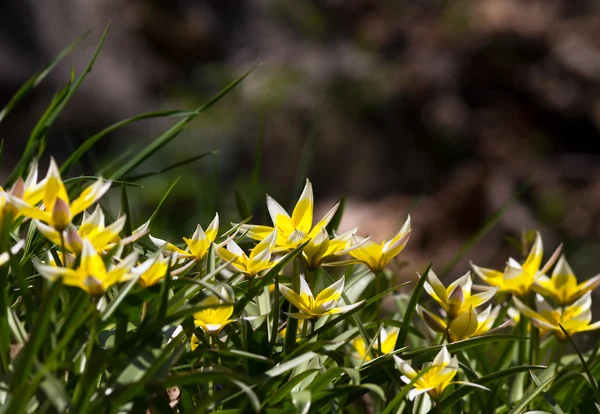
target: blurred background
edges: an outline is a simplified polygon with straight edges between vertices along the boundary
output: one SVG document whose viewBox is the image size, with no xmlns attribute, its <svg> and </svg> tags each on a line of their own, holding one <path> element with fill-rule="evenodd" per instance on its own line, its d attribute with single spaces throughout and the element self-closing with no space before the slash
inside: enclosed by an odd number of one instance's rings
<svg viewBox="0 0 600 414">
<path fill-rule="evenodd" d="M 343 196 L 347 197 L 342 229 L 359 226 L 359 233 L 380 240 L 393 236 L 410 212 L 415 232 L 402 259 L 410 262 L 400 272 L 408 277 L 431 261 L 440 272 L 466 243 L 492 220 L 507 202 L 513 202 L 485 236 L 465 254 L 451 273 L 456 276 L 468 270 L 469 259 L 482 266 L 502 268 L 508 255 L 520 258 L 520 252 L 510 241 L 519 240 L 523 231 L 541 230 L 548 256 L 561 241 L 579 278 L 589 278 L 600 271 L 600 5 L 597 0 L 163 0 L 5 0 L 0 3 L 0 108 L 6 103 L 24 81 L 90 27 L 96 30 L 0 125 L 0 137 L 6 141 L 2 178 L 19 158 L 29 133 L 57 90 L 67 83 L 72 66 L 78 75 L 86 65 L 107 22 L 112 21 L 111 31 L 93 71 L 48 134 L 48 152 L 61 161 L 87 138 L 111 124 L 142 112 L 163 109 L 195 109 L 252 67 L 259 65 L 237 88 L 191 124 L 187 131 L 138 169 L 141 173 L 160 169 L 193 155 L 214 150 L 219 154 L 140 182 L 145 187 L 129 189 L 129 196 L 138 207 L 133 222 L 138 226 L 150 215 L 169 186 L 178 176 L 182 178 L 162 210 L 152 234 L 175 241 L 192 233 L 197 222 L 206 227 L 217 209 L 224 223 L 240 220 L 234 195 L 238 190 L 255 214 L 253 223 L 268 222 L 263 203 L 266 191 L 288 208 L 293 205 L 303 186 L 303 170 L 313 183 L 319 216 Z M 149 143 L 177 120 L 157 119 L 136 123 L 103 139 L 83 161 L 78 172 L 89 173 Z M 253 175 L 257 145 L 263 148 L 258 181 Z"/>
</svg>

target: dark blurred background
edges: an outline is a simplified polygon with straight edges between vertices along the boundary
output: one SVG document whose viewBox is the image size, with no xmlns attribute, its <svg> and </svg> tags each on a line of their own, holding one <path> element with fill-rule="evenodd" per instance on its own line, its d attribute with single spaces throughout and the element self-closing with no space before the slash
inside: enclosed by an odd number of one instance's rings
<svg viewBox="0 0 600 414">
<path fill-rule="evenodd" d="M 49 133 L 48 152 L 61 161 L 86 138 L 117 121 L 148 110 L 196 108 L 250 68 L 263 63 L 230 94 L 191 124 L 187 131 L 138 170 L 142 172 L 155 170 L 198 153 L 218 149 L 219 154 L 143 182 L 143 189 L 130 189 L 130 197 L 139 206 L 135 219 L 139 225 L 152 211 L 175 177 L 183 176 L 161 214 L 153 234 L 174 239 L 191 234 L 197 221 L 206 226 L 217 208 L 225 223 L 239 220 L 233 193 L 238 189 L 250 204 L 256 196 L 255 222 L 268 221 L 263 207 L 265 191 L 289 208 L 300 193 L 298 169 L 308 165 L 319 212 L 324 212 L 342 195 L 348 196 L 343 230 L 358 225 L 360 233 L 380 240 L 394 235 L 410 211 L 415 229 L 405 257 L 411 264 L 402 271 L 411 274 L 434 259 L 434 269 L 442 269 L 459 249 L 510 199 L 516 200 L 490 232 L 461 261 L 452 273 L 466 272 L 469 258 L 480 265 L 501 268 L 508 254 L 518 257 L 519 251 L 507 240 L 525 231 L 541 229 L 548 254 L 563 240 L 570 262 L 581 279 L 600 273 L 600 3 L 596 0 L 218 0 L 204 1 L 182 0 L 3 0 L 0 4 L 0 106 L 4 105 L 23 82 L 87 29 L 97 29 L 0 126 L 0 137 L 6 141 L 3 177 L 19 157 L 27 136 L 55 93 L 68 79 L 73 65 L 79 74 L 92 54 L 104 25 L 112 19 L 112 29 L 95 68 Z M 91 173 L 131 148 L 142 148 L 176 120 L 164 119 L 137 123 L 102 140 L 82 163 L 80 172 Z M 262 135 L 265 142 L 258 189 L 251 184 L 256 145 Z"/>
</svg>

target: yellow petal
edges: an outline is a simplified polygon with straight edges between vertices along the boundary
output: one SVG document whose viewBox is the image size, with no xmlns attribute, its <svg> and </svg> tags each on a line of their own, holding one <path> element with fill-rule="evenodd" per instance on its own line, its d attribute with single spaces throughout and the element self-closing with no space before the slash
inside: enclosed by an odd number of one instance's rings
<svg viewBox="0 0 600 414">
<path fill-rule="evenodd" d="M 314 203 L 312 186 L 309 180 L 307 178 L 305 187 L 292 213 L 292 221 L 294 228 L 307 234 L 311 230 L 313 218 L 313 207 Z"/>
<path fill-rule="evenodd" d="M 525 271 L 532 275 L 534 275 L 539 271 L 543 257 L 543 245 L 540 233 L 536 231 L 536 237 L 533 245 L 530 251 L 528 256 L 522 266 Z"/>
</svg>

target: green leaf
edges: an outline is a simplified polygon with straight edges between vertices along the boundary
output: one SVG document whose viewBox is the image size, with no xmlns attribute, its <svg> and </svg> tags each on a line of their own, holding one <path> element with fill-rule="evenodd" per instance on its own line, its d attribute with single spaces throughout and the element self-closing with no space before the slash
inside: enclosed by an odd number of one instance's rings
<svg viewBox="0 0 600 414">
<path fill-rule="evenodd" d="M 295 392 L 291 394 L 293 404 L 296 410 L 296 413 L 301 414 L 308 414 L 311 406 L 311 392 L 307 390 Z"/>
<path fill-rule="evenodd" d="M 433 263 L 429 263 L 422 276 L 420 276 L 418 281 L 412 294 L 410 299 L 405 313 L 403 317 L 403 322 L 398 336 L 395 344 L 394 349 L 399 349 L 405 345 L 409 330 L 412 324 L 413 317 L 419 300 L 420 295 L 427 277 Z"/>
<path fill-rule="evenodd" d="M 72 50 L 76 48 L 79 43 L 88 36 L 91 31 L 87 31 L 59 53 L 50 63 L 30 77 L 19 89 L 0 112 L 0 122 L 34 89 L 45 79 L 48 75 Z"/>
<path fill-rule="evenodd" d="M 180 134 L 195 117 L 212 106 L 231 91 L 236 86 L 251 73 L 253 68 L 242 76 L 231 83 L 208 102 L 197 109 L 191 114 L 180 121 L 170 128 L 148 145 L 140 151 L 131 159 L 110 176 L 111 179 L 119 179 L 126 175 L 141 164 L 148 158 L 161 148 L 167 144 Z"/>
<path fill-rule="evenodd" d="M 328 234 L 332 235 L 338 228 L 340 224 L 343 214 L 345 207 L 346 197 L 341 197 L 339 201 L 339 205 L 334 215 L 329 223 L 326 228 Z"/>
<path fill-rule="evenodd" d="M 269 405 L 274 405 L 278 403 L 289 395 L 294 387 L 301 382 L 306 378 L 314 373 L 320 371 L 317 369 L 308 369 L 291 378 L 284 382 L 282 386 L 268 399 L 263 403 L 264 406 Z"/>
<path fill-rule="evenodd" d="M 177 184 L 181 177 L 178 177 L 171 185 L 164 194 L 154 211 L 150 217 L 148 221 L 149 221 L 149 225 L 151 226 L 156 216 L 167 199 Z"/>
<path fill-rule="evenodd" d="M 546 369 L 546 366 L 536 365 L 522 365 L 520 366 L 510 367 L 504 370 L 490 374 L 491 375 L 484 376 L 470 382 L 475 384 L 485 386 L 506 378 L 512 377 L 519 373 L 539 369 Z M 472 392 L 478 389 L 466 386 L 463 386 L 458 388 L 453 392 L 442 399 L 440 403 L 446 410 L 458 402 L 467 395 Z M 434 412 L 432 409 L 429 414 Z"/>
<path fill-rule="evenodd" d="M 62 175 L 64 175 L 69 172 L 73 165 L 74 165 L 99 141 L 111 133 L 132 123 L 143 120 L 155 118 L 168 117 L 179 117 L 188 116 L 192 113 L 190 111 L 172 110 L 164 110 L 162 111 L 156 111 L 139 114 L 129 118 L 125 119 L 114 124 L 93 135 L 84 141 L 69 157 L 62 165 L 60 171 Z"/>
<path fill-rule="evenodd" d="M 96 49 L 83 73 L 75 80 L 71 80 L 71 82 L 57 94 L 44 114 L 35 126 L 29 138 L 25 148 L 25 153 L 9 177 L 8 182 L 12 183 L 17 177 L 21 175 L 26 166 L 30 164 L 38 146 L 43 146 L 42 142 L 48 130 L 58 117 L 86 77 L 90 73 L 104 43 L 110 27 L 110 22 L 103 33 Z"/>
<path fill-rule="evenodd" d="M 518 414 L 525 410 L 528 404 L 536 398 L 539 394 L 543 392 L 544 388 L 550 384 L 554 378 L 553 376 L 537 386 L 522 399 L 508 414 Z"/>
<path fill-rule="evenodd" d="M 560 407 L 548 392 L 541 391 L 545 399 L 552 408 L 555 414 L 564 414 L 563 410 Z M 529 371 L 530 375 L 531 376 L 533 380 L 535 385 L 539 387 L 542 383 L 535 374 L 531 371 Z M 549 379 L 553 379 L 556 377 L 553 377 Z"/>
<path fill-rule="evenodd" d="M 54 308 L 58 299 L 60 291 L 62 287 L 60 282 L 52 283 L 50 290 L 44 299 L 37 318 L 31 332 L 29 339 L 23 348 L 19 353 L 14 363 L 15 367 L 11 383 L 13 389 L 25 383 L 35 362 L 37 353 L 43 344 L 47 342 L 49 333 L 52 327 L 51 322 L 52 315 L 54 314 Z"/>
<path fill-rule="evenodd" d="M 589 383 L 594 393 L 595 398 L 597 403 L 600 404 L 600 390 L 596 381 L 590 370 L 590 369 L 583 356 L 578 349 L 571 337 L 561 324 L 558 325 L 575 350 L 587 375 Z"/>
<path fill-rule="evenodd" d="M 210 155 L 218 154 L 219 151 L 212 151 L 205 153 L 199 154 L 188 158 L 156 171 L 141 174 L 132 176 L 127 178 L 127 180 L 135 181 L 140 180 L 145 178 L 162 174 L 176 168 L 187 165 Z"/>
</svg>

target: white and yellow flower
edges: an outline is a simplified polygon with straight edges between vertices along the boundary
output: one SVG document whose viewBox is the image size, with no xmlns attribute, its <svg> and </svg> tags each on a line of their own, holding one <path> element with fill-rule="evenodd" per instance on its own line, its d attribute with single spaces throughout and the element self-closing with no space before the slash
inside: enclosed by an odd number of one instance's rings
<svg viewBox="0 0 600 414">
<path fill-rule="evenodd" d="M 547 275 L 541 275 L 535 282 L 533 289 L 537 292 L 552 299 L 559 305 L 564 306 L 572 303 L 584 295 L 600 285 L 600 274 L 579 284 L 575 275 L 564 256 L 562 255 L 556 265 L 550 279 Z"/>
<path fill-rule="evenodd" d="M 290 313 L 290 316 L 297 319 L 314 319 L 322 316 L 347 312 L 361 305 L 364 300 L 357 303 L 344 306 L 337 306 L 343 292 L 345 278 L 343 277 L 328 287 L 322 290 L 315 299 L 304 277 L 300 274 L 300 293 L 296 292 L 289 288 L 281 284 L 279 286 L 281 294 L 293 305 L 301 311 L 297 313 Z"/>
<path fill-rule="evenodd" d="M 390 261 L 402 251 L 406 245 L 409 239 L 411 231 L 411 220 L 409 215 L 406 221 L 398 233 L 389 241 L 383 241 L 380 245 L 369 239 L 365 239 L 359 236 L 353 236 L 353 240 L 352 244 L 359 246 L 348 253 L 357 260 L 365 264 L 375 273 L 383 271 Z"/>
<path fill-rule="evenodd" d="M 500 291 L 508 292 L 519 296 L 523 296 L 530 292 L 535 282 L 539 279 L 541 275 L 545 274 L 556 260 L 560 254 L 561 246 L 559 246 L 547 263 L 540 269 L 543 257 L 543 246 L 541 236 L 537 231 L 535 241 L 524 263 L 522 264 L 510 257 L 506 266 L 504 272 L 479 267 L 471 263 L 473 269 L 478 276 L 488 284 L 498 287 Z"/>
<path fill-rule="evenodd" d="M 216 246 L 216 253 L 226 262 L 231 262 L 230 267 L 235 271 L 241 272 L 248 278 L 254 278 L 260 273 L 273 267 L 277 262 L 272 260 L 272 249 L 274 248 L 277 237 L 277 231 L 275 230 L 254 247 L 249 256 L 232 240 L 228 241 L 225 248 L 221 246 Z"/>
<path fill-rule="evenodd" d="M 194 324 L 200 327 L 207 334 L 213 336 L 218 335 L 225 326 L 235 321 L 231 319 L 234 309 L 233 305 L 230 304 L 223 301 L 216 296 L 209 296 L 200 303 L 200 305 L 208 306 L 207 308 L 193 314 Z"/>
<path fill-rule="evenodd" d="M 414 382 L 413 387 L 408 394 L 408 398 L 412 401 L 419 395 L 426 393 L 435 401 L 439 400 L 442 396 L 445 390 L 452 382 L 458 371 L 458 360 L 456 356 L 452 357 L 444 345 L 429 367 L 425 367 L 426 371 L 419 379 Z M 399 357 L 395 355 L 393 357 L 397 368 L 403 375 L 400 379 L 407 384 L 419 375 L 410 365 Z"/>
<path fill-rule="evenodd" d="M 513 298 L 514 304 L 520 313 L 530 318 L 532 323 L 543 331 L 552 331 L 560 342 L 568 340 L 559 325 L 562 325 L 566 332 L 571 336 L 579 332 L 583 332 L 600 329 L 600 321 L 591 324 L 592 314 L 591 309 L 592 305 L 591 292 L 587 292 L 570 306 L 554 309 L 549 305 L 541 295 L 536 295 L 536 306 L 537 310 L 533 310 L 517 298 Z"/>
<path fill-rule="evenodd" d="M 352 240 L 356 233 L 356 229 L 337 235 L 330 239 L 326 229 L 323 227 L 307 244 L 303 249 L 302 256 L 309 270 L 315 270 L 320 267 L 323 263 L 334 257 L 338 257 L 348 253 L 358 248 L 369 240 L 366 239 L 358 244 L 353 245 Z"/>
<path fill-rule="evenodd" d="M 71 201 L 69 197 L 60 174 L 58 167 L 52 158 L 46 178 L 37 185 L 33 187 L 36 196 L 29 199 L 8 195 L 8 200 L 20 214 L 43 222 L 54 228 L 58 231 L 63 231 L 71 222 L 73 218 L 87 209 L 105 194 L 110 187 L 111 183 L 100 178 L 85 189 L 78 197 Z M 39 192 L 43 190 L 43 195 L 42 199 L 43 205 L 43 209 L 36 207 L 37 202 L 35 202 L 39 196 Z M 43 188 L 39 188 L 41 184 Z"/>
<path fill-rule="evenodd" d="M 466 312 L 471 308 L 476 308 L 484 304 L 492 298 L 498 291 L 499 287 L 478 287 L 483 292 L 472 295 L 472 288 L 473 284 L 471 279 L 470 272 L 467 273 L 453 282 L 446 288 L 431 269 L 429 270 L 424 287 L 425 291 L 445 310 L 448 319 L 452 320 L 462 313 Z"/>
<path fill-rule="evenodd" d="M 137 253 L 132 253 L 126 257 L 116 265 L 111 265 L 107 268 L 101 256 L 94 248 L 90 240 L 84 239 L 79 267 L 76 268 L 60 267 L 39 263 L 34 264 L 41 275 L 53 281 L 60 279 L 63 284 L 78 287 L 94 296 L 101 296 L 110 287 L 115 284 L 128 280 L 131 276 L 129 272 L 132 267 L 136 263 Z"/>
<path fill-rule="evenodd" d="M 205 232 L 199 224 L 191 238 L 183 238 L 183 239 L 187 246 L 185 250 L 178 247 L 173 244 L 161 239 L 150 236 L 151 241 L 159 248 L 163 249 L 168 253 L 177 253 L 180 258 L 188 258 L 200 261 L 205 257 L 211 245 L 214 241 L 217 235 L 219 227 L 219 215 L 217 213 Z"/>
<path fill-rule="evenodd" d="M 263 240 L 276 229 L 277 231 L 277 238 L 274 249 L 275 252 L 279 252 L 291 250 L 308 240 L 316 237 L 322 229 L 326 227 L 339 207 L 339 202 L 318 222 L 313 227 L 313 215 L 314 203 L 312 186 L 309 180 L 307 180 L 305 187 L 292 213 L 291 217 L 279 203 L 267 195 L 267 207 L 273 223 L 274 227 L 255 225 L 241 225 L 241 230 L 246 231 L 247 236 L 256 240 Z"/>
</svg>

